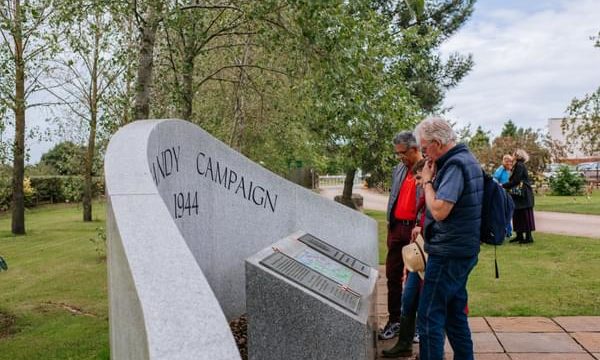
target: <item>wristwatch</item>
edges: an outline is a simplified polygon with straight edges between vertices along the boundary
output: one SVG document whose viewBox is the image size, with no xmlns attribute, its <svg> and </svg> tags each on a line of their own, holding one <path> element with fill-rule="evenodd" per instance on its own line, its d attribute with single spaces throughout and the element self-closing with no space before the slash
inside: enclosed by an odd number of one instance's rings
<svg viewBox="0 0 600 360">
<path fill-rule="evenodd" d="M 424 186 L 428 184 L 431 184 L 433 187 L 433 181 L 431 180 L 429 180 L 425 182 L 424 185 Z"/>
</svg>

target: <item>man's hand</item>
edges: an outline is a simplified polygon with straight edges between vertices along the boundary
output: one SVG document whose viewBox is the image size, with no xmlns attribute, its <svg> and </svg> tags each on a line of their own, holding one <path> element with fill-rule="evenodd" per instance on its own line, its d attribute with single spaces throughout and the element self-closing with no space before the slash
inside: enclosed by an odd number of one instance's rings
<svg viewBox="0 0 600 360">
<path fill-rule="evenodd" d="M 430 161 L 432 160 L 427 160 L 427 161 L 424 166 L 421 174 L 423 183 L 428 182 L 426 181 L 431 181 L 435 172 L 436 168 L 435 167 L 435 162 Z"/>
<path fill-rule="evenodd" d="M 419 234 L 421 233 L 421 228 L 420 226 L 416 226 L 412 229 L 411 234 L 411 242 L 414 242 Z"/>
</svg>

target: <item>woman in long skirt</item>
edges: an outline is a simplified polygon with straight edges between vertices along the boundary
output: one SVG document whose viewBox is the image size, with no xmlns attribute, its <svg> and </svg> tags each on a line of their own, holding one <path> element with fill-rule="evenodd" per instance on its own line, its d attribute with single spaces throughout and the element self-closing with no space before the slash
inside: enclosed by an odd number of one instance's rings
<svg viewBox="0 0 600 360">
<path fill-rule="evenodd" d="M 517 149 L 513 156 L 515 163 L 513 167 L 511 175 L 508 182 L 502 185 L 510 193 L 515 205 L 515 209 L 513 215 L 513 230 L 516 234 L 516 237 L 510 240 L 511 243 L 515 242 L 524 243 L 533 243 L 533 238 L 531 232 L 535 230 L 535 222 L 533 210 L 534 204 L 534 195 L 532 190 L 530 181 L 525 163 L 529 160 L 529 156 L 525 150 L 521 149 Z"/>
</svg>

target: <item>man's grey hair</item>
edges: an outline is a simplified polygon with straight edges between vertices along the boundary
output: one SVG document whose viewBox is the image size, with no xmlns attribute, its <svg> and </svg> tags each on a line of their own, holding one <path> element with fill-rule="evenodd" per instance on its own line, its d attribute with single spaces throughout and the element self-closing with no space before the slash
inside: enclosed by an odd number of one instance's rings
<svg viewBox="0 0 600 360">
<path fill-rule="evenodd" d="M 408 148 L 406 149 L 413 148 L 418 148 L 417 142 L 415 137 L 413 133 L 410 131 L 402 131 L 395 135 L 393 142 L 394 145 L 404 145 Z"/>
<path fill-rule="evenodd" d="M 440 144 L 445 145 L 456 142 L 456 134 L 449 123 L 441 117 L 437 116 L 432 116 L 424 119 L 417 125 L 414 131 L 414 135 L 418 142 L 423 139 L 429 142 L 434 140 L 439 142 Z"/>
</svg>

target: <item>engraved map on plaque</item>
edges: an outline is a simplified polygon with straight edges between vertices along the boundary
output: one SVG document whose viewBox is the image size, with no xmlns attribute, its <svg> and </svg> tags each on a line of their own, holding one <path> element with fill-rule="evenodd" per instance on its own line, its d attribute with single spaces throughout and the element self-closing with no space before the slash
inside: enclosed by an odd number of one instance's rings
<svg viewBox="0 0 600 360">
<path fill-rule="evenodd" d="M 312 235 L 307 233 L 299 238 L 298 240 L 317 251 L 335 260 L 351 269 L 368 278 L 370 273 L 370 267 L 366 264 L 338 249 L 326 243 Z"/>
<path fill-rule="evenodd" d="M 270 269 L 316 293 L 345 308 L 356 314 L 358 310 L 360 302 L 360 296 L 354 292 L 332 280 L 302 263 L 280 252 L 276 252 L 263 259 L 260 263 Z"/>
<path fill-rule="evenodd" d="M 345 285 L 349 284 L 353 274 L 352 270 L 324 255 L 309 248 L 306 248 L 298 254 L 294 256 L 296 260 L 327 277 L 328 277 L 341 284 Z"/>
</svg>

